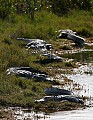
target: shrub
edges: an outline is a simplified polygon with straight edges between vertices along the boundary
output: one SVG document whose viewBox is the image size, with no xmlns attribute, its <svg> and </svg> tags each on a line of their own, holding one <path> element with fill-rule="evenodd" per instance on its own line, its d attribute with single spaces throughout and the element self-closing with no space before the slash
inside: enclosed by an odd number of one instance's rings
<svg viewBox="0 0 93 120">
<path fill-rule="evenodd" d="M 52 8 L 52 12 L 60 16 L 62 16 L 71 10 L 75 9 L 84 10 L 90 10 L 91 8 L 91 0 L 56 0 L 58 1 L 54 0 L 52 2 L 51 0 Z"/>
</svg>

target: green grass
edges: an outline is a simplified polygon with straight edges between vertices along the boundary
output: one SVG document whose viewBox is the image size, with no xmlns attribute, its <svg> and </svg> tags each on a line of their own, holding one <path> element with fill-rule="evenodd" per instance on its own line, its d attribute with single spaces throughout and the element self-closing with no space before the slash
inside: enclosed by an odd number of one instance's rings
<svg viewBox="0 0 93 120">
<path fill-rule="evenodd" d="M 10 105 L 15 106 L 17 105 L 26 107 L 24 106 L 27 106 L 27 108 L 29 103 L 29 107 L 31 107 L 33 106 L 34 102 L 35 99 L 39 99 L 45 95 L 44 90 L 47 87 L 51 86 L 51 83 L 45 82 L 35 82 L 35 80 L 31 79 L 25 79 L 18 77 L 17 77 L 13 75 L 9 76 L 9 75 L 4 74 L 1 76 L 0 83 L 1 81 L 0 86 L 0 105 L 6 105 L 4 106 Z"/>
</svg>

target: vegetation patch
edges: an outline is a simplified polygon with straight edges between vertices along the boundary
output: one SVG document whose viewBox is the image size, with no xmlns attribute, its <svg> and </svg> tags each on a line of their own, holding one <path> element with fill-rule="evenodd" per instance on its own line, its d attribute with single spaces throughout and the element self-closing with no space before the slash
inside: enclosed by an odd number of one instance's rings
<svg viewBox="0 0 93 120">
<path fill-rule="evenodd" d="M 75 103 L 67 102 L 68 101 L 64 102 L 57 102 L 51 101 L 53 102 L 48 101 L 50 102 L 40 103 L 36 104 L 35 109 L 35 110 L 39 111 L 37 110 L 42 111 L 48 113 L 59 111 L 63 111 L 67 110 L 65 111 L 78 109 L 80 108 L 84 108 L 85 106 L 81 104 L 77 103 L 79 104 Z"/>
</svg>

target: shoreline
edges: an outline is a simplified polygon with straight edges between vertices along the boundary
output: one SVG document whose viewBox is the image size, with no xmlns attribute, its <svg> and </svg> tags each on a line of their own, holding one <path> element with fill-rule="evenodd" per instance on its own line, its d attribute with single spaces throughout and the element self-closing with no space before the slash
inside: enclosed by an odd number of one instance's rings
<svg viewBox="0 0 93 120">
<path fill-rule="evenodd" d="M 50 113 L 52 111 L 53 112 L 62 111 L 75 110 L 80 109 L 84 109 L 85 107 L 89 107 L 88 106 L 77 103 L 63 102 L 54 102 L 50 101 L 48 102 L 46 104 L 46 102 L 42 104 L 43 103 L 38 103 L 38 104 L 34 106 L 34 110 L 37 111 L 42 111 L 48 113 Z M 0 118 L 3 118 L 3 116 L 7 116 L 5 117 L 9 116 L 7 117 L 11 116 L 11 112 L 8 112 L 5 107 L 6 112 L 5 110 L 4 112 L 4 109 L 0 109 Z M 64 82 L 69 82 L 67 83 L 71 82 L 72 82 L 72 81 L 66 78 L 64 79 L 67 80 L 62 83 L 61 82 L 61 86 Z M 26 109 L 26 106 L 25 107 Z"/>
</svg>

